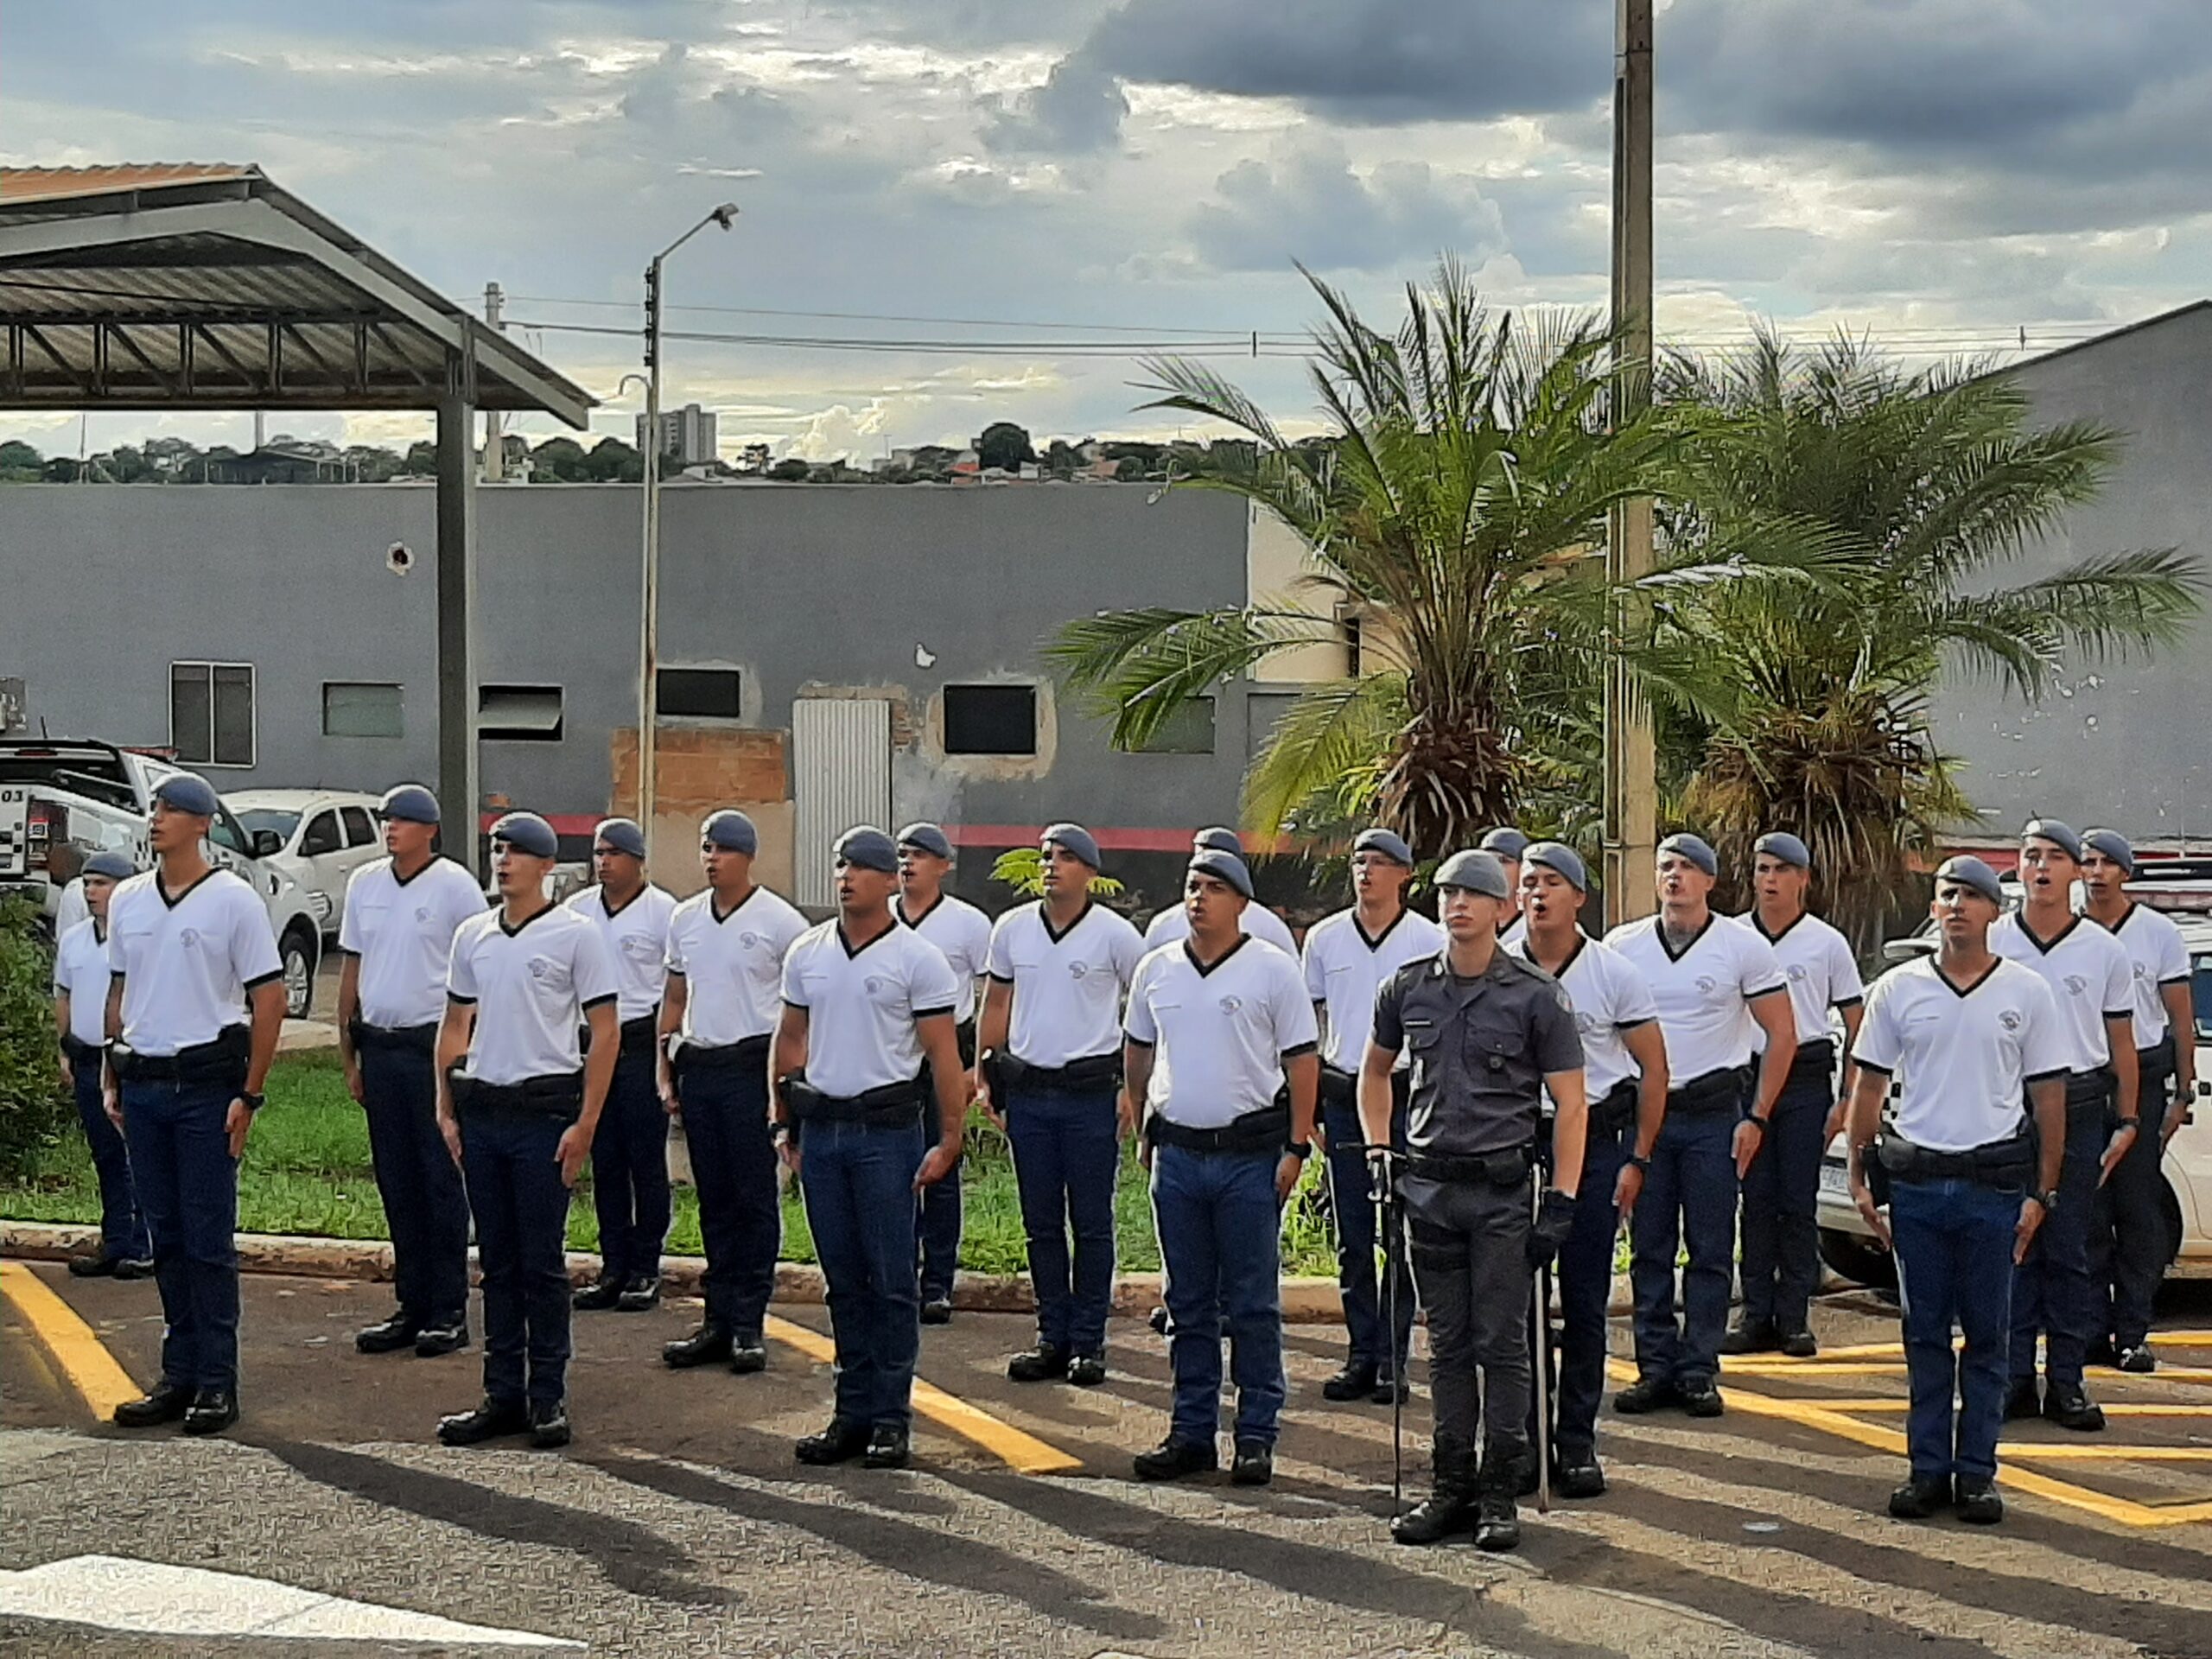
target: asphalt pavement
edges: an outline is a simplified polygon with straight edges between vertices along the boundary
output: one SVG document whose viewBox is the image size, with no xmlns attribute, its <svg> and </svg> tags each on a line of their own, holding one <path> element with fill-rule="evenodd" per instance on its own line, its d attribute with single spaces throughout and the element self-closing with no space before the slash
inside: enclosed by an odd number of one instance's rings
<svg viewBox="0 0 2212 1659">
<path fill-rule="evenodd" d="M 1860 1294 L 1822 1298 L 1821 1360 L 1732 1364 L 1726 1417 L 1605 1419 L 1600 1439 L 1613 1489 L 1602 1500 L 1525 1514 L 1527 1542 L 1514 1556 L 1392 1545 L 1390 1411 L 1323 1402 L 1318 1387 L 1341 1356 L 1326 1326 L 1291 1329 L 1289 1402 L 1273 1488 L 1236 1490 L 1222 1475 L 1165 1488 L 1135 1482 L 1128 1457 L 1160 1437 L 1169 1395 L 1164 1344 L 1139 1322 L 1116 1323 L 1105 1387 L 1011 1384 L 1003 1363 L 1030 1335 L 1023 1317 L 967 1313 L 925 1334 L 914 1468 L 900 1473 L 801 1469 L 790 1443 L 828 1416 L 823 1310 L 785 1307 L 766 1375 L 666 1371 L 658 1349 L 697 1319 L 696 1304 L 577 1316 L 571 1395 L 577 1440 L 565 1453 L 439 1447 L 434 1422 L 478 1395 L 478 1355 L 360 1357 L 350 1335 L 386 1309 L 388 1288 L 348 1281 L 248 1278 L 243 1423 L 219 1442 L 124 1433 L 94 1421 L 75 1362 L 56 1362 L 43 1338 L 62 1306 L 132 1380 L 154 1376 L 161 1325 L 152 1285 L 72 1281 L 54 1267 L 9 1264 L 0 1402 L 0 1652 L 140 1655 L 519 1651 L 535 1637 L 622 1654 L 1406 1655 L 1800 1655 L 2212 1656 L 2212 1295 L 2193 1287 L 2169 1298 L 2158 1376 L 2092 1373 L 2092 1389 L 2115 1414 L 2102 1437 L 2031 1425 L 2007 1441 L 2008 1521 L 1994 1531 L 1889 1520 L 1904 1388 L 1893 1311 Z M 249 1634 L 288 1626 L 238 1621 L 194 1636 L 112 1626 L 185 1591 L 130 1580 L 145 1562 L 217 1572 L 215 1605 L 310 1591 L 321 1620 L 406 1616 L 460 1621 L 511 1645 Z M 1407 1409 L 1408 1497 L 1425 1487 L 1426 1390 Z M 75 1604 L 48 1581 L 103 1572 L 112 1588 Z"/>
</svg>

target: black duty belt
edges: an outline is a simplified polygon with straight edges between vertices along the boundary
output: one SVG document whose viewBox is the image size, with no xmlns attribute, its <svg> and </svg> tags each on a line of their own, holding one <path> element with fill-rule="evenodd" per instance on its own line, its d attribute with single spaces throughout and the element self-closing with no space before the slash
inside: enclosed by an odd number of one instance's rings
<svg viewBox="0 0 2212 1659">
<path fill-rule="evenodd" d="M 1201 1128 L 1179 1124 L 1154 1113 L 1146 1119 L 1145 1132 L 1148 1142 L 1156 1147 L 1163 1145 L 1198 1153 L 1243 1153 L 1279 1150 L 1287 1144 L 1290 1125 L 1288 1110 L 1272 1105 L 1238 1116 L 1219 1128 Z"/>
<path fill-rule="evenodd" d="M 658 1040 L 658 1009 L 652 1013 L 622 1023 L 619 1027 L 618 1057 L 626 1058 L 653 1052 Z M 580 1051 L 588 1054 L 590 1046 L 590 1028 L 587 1026 L 580 1032 Z"/>
<path fill-rule="evenodd" d="M 677 1049 L 671 1065 L 680 1072 L 728 1070 L 748 1066 L 759 1067 L 765 1064 L 772 1039 L 766 1033 L 728 1045 L 709 1046 L 686 1043 Z"/>
<path fill-rule="evenodd" d="M 1834 1046 L 1832 1039 L 1823 1038 L 1799 1044 L 1789 1071 L 1788 1082 L 1795 1085 L 1810 1079 L 1818 1079 L 1825 1084 L 1833 1076 L 1834 1061 Z"/>
<path fill-rule="evenodd" d="M 114 1062 L 118 1077 L 126 1082 L 173 1081 L 181 1083 L 241 1081 L 251 1052 L 249 1029 L 243 1026 L 226 1027 L 220 1036 L 211 1042 L 186 1048 L 173 1056 L 149 1056 L 116 1046 Z"/>
<path fill-rule="evenodd" d="M 1998 1188 L 2021 1188 L 2031 1184 L 2037 1156 L 2033 1134 L 2024 1129 L 2008 1139 L 1964 1151 L 1945 1152 L 1920 1146 L 1892 1133 L 1885 1133 L 1877 1142 L 1877 1154 L 1881 1166 L 1893 1180 L 1914 1182 L 1964 1179 Z"/>
<path fill-rule="evenodd" d="M 1032 1065 L 1010 1053 L 992 1052 L 985 1056 L 984 1065 L 992 1082 L 995 1097 L 1013 1090 L 1074 1092 L 1096 1092 L 1119 1085 L 1122 1071 L 1122 1052 L 1118 1048 L 1100 1054 L 1079 1058 L 1056 1068 Z M 1002 1098 L 996 1103 L 1003 1109 Z"/>
<path fill-rule="evenodd" d="M 2158 1043 L 2138 1050 L 2139 1076 L 2145 1077 L 2161 1077 L 2171 1075 L 2177 1069 L 2176 1041 L 2170 1030 Z"/>
<path fill-rule="evenodd" d="M 507 1084 L 488 1084 L 456 1071 L 449 1075 L 449 1086 L 456 1110 L 466 1115 L 480 1114 L 556 1117 L 572 1122 L 581 1115 L 583 1096 L 582 1072 L 541 1076 Z"/>
<path fill-rule="evenodd" d="M 1670 1090 L 1667 1098 L 1667 1111 L 1688 1116 L 1724 1111 L 1734 1112 L 1740 1108 L 1746 1074 L 1745 1068 L 1731 1067 L 1707 1072 Z"/>
<path fill-rule="evenodd" d="M 919 1122 L 926 1097 L 920 1078 L 880 1086 L 853 1096 L 831 1096 L 806 1081 L 802 1072 L 792 1072 L 779 1081 L 781 1096 L 796 1125 L 830 1122 L 858 1123 L 869 1128 L 904 1128 Z"/>
<path fill-rule="evenodd" d="M 1590 1132 L 1615 1136 L 1633 1128 L 1636 1122 L 1640 1096 L 1640 1082 L 1631 1078 L 1617 1084 L 1605 1096 L 1591 1105 L 1588 1121 Z"/>
<path fill-rule="evenodd" d="M 440 1025 L 436 1022 L 407 1027 L 387 1027 L 372 1025 L 357 1016 L 348 1026 L 349 1035 L 356 1049 L 383 1047 L 416 1052 L 426 1056 L 435 1056 Z"/>
<path fill-rule="evenodd" d="M 1507 1188 L 1525 1183 L 1536 1162 L 1536 1149 L 1532 1143 L 1481 1154 L 1457 1154 L 1418 1151 L 1409 1154 L 1405 1161 L 1406 1173 L 1416 1178 L 1447 1184 L 1470 1184 Z"/>
<path fill-rule="evenodd" d="M 65 1033 L 60 1037 L 60 1045 L 63 1054 L 74 1065 L 81 1065 L 88 1061 L 98 1061 L 105 1051 L 105 1044 L 86 1044 L 71 1034 Z"/>
<path fill-rule="evenodd" d="M 2089 1071 L 2069 1072 L 2065 1081 L 2065 1097 L 2067 1115 L 2069 1121 L 2104 1114 L 2111 1107 L 2116 1079 L 2107 1069 L 2099 1068 Z"/>
</svg>

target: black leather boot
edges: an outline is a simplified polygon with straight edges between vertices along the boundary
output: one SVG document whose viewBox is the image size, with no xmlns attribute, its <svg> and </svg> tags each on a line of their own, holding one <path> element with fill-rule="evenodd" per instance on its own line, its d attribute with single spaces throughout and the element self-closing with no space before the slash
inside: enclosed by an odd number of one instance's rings
<svg viewBox="0 0 2212 1659">
<path fill-rule="evenodd" d="M 1470 1529 L 1475 1517 L 1476 1452 L 1471 1443 L 1440 1438 L 1433 1453 L 1433 1478 L 1431 1494 L 1412 1510 L 1393 1520 L 1391 1529 L 1394 1539 L 1403 1545 L 1429 1545 Z"/>
</svg>

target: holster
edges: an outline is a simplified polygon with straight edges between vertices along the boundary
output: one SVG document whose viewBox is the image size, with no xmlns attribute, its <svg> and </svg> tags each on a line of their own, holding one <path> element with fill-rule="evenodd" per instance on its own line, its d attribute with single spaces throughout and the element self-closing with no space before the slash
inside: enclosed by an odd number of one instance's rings
<svg viewBox="0 0 2212 1659">
<path fill-rule="evenodd" d="M 357 1016 L 348 1025 L 349 1036 L 357 1052 L 366 1048 L 383 1047 L 404 1050 L 429 1057 L 435 1055 L 440 1026 L 435 1022 L 416 1027 L 396 1028 L 373 1026 Z"/>
<path fill-rule="evenodd" d="M 97 1060 L 105 1052 L 106 1045 L 86 1044 L 71 1034 L 64 1033 L 60 1039 L 60 1046 L 65 1057 L 74 1065 L 84 1064 L 86 1060 Z"/>
<path fill-rule="evenodd" d="M 1819 1039 L 1798 1046 L 1786 1080 L 1786 1086 L 1796 1087 L 1818 1080 L 1825 1087 L 1833 1080 L 1834 1071 L 1834 1045 L 1831 1039 Z"/>
<path fill-rule="evenodd" d="M 1322 1108 L 1333 1107 L 1357 1110 L 1357 1078 L 1354 1076 L 1324 1062 L 1319 1069 L 1319 1097 Z"/>
<path fill-rule="evenodd" d="M 1589 1132 L 1613 1137 L 1633 1128 L 1636 1123 L 1641 1086 L 1637 1079 L 1627 1079 L 1618 1084 L 1590 1107 L 1588 1118 Z"/>
</svg>

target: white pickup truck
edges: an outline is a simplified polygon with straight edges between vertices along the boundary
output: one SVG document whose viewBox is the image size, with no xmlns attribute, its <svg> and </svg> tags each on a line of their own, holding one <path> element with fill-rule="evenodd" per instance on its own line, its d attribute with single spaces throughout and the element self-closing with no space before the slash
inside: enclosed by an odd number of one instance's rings
<svg viewBox="0 0 2212 1659">
<path fill-rule="evenodd" d="M 147 834 L 152 790 L 177 767 L 158 759 L 97 741 L 0 738 L 0 898 L 27 896 L 51 922 L 63 890 L 91 852 L 122 850 L 143 868 L 151 864 Z M 250 836 L 226 807 L 212 824 L 207 844 L 210 861 L 246 879 L 268 912 L 284 969 L 289 1018 L 305 1018 L 312 1010 L 315 976 L 321 949 L 321 931 L 308 893 L 267 855 L 278 850 Z"/>
</svg>

